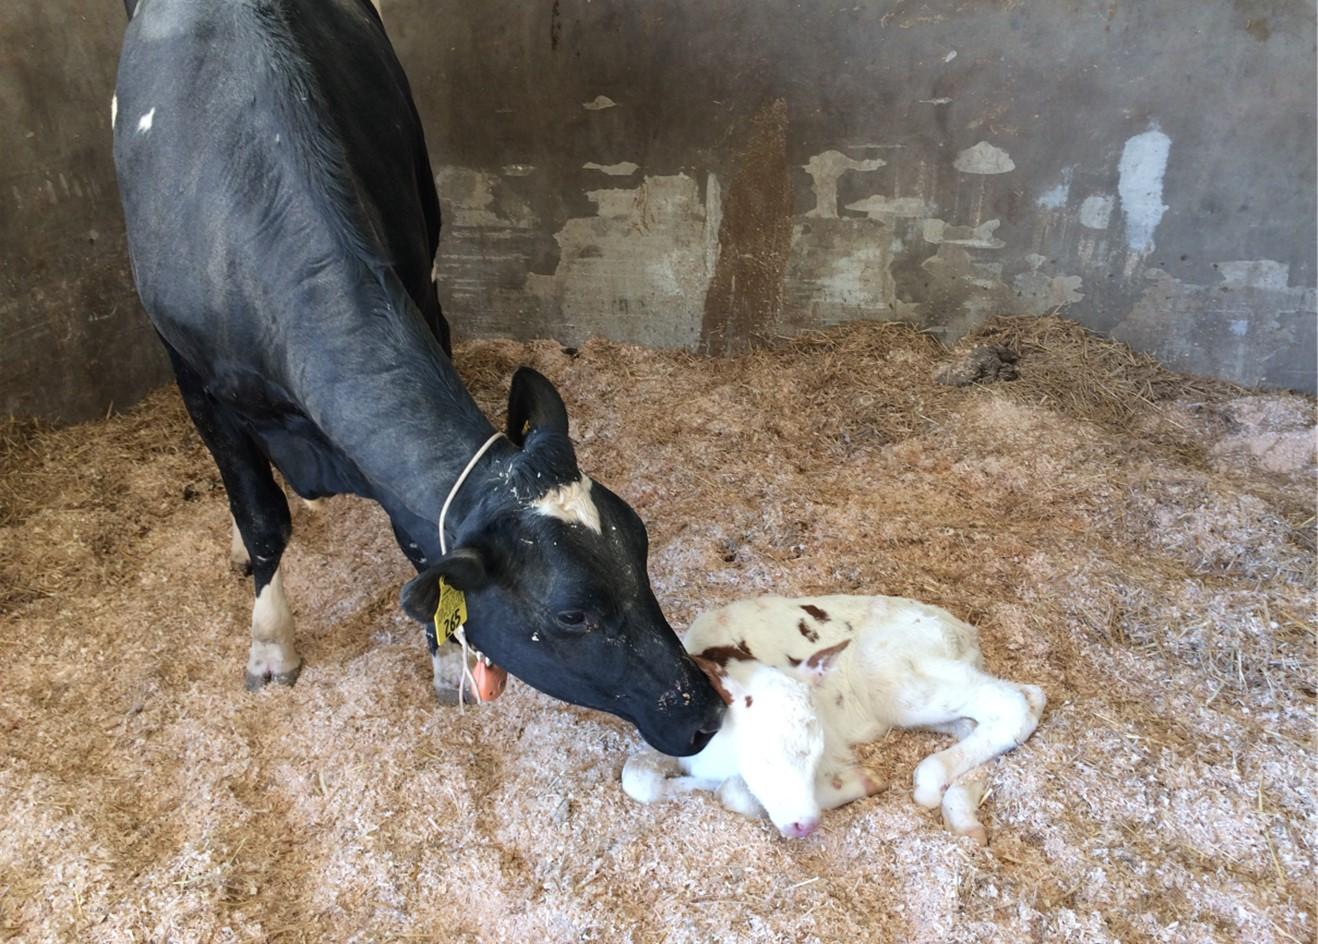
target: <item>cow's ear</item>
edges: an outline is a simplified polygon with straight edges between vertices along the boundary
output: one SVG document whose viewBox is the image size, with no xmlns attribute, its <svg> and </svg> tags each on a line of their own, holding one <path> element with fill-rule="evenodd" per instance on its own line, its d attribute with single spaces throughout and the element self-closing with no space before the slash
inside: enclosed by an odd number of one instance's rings
<svg viewBox="0 0 1318 944">
<path fill-rule="evenodd" d="M 546 429 L 568 436 L 568 418 L 566 409 L 560 395 L 549 380 L 532 368 L 520 367 L 513 376 L 508 402 L 507 437 L 520 448 L 531 430 Z"/>
<path fill-rule="evenodd" d="M 434 618 L 438 603 L 438 580 L 443 577 L 452 587 L 464 591 L 477 590 L 489 583 L 489 575 L 484 558 L 478 550 L 463 547 L 455 549 L 430 567 L 420 573 L 403 587 L 400 597 L 401 606 L 406 613 L 418 622 L 427 623 Z"/>
</svg>

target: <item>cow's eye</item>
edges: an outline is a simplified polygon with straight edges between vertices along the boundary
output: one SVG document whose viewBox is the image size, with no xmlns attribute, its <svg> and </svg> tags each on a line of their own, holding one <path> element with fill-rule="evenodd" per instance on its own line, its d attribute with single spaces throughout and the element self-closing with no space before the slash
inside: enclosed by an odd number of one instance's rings
<svg viewBox="0 0 1318 944">
<path fill-rule="evenodd" d="M 566 610 L 558 613 L 556 618 L 559 625 L 565 628 L 575 630 L 580 630 L 586 628 L 588 622 L 586 612 L 579 610 Z"/>
</svg>

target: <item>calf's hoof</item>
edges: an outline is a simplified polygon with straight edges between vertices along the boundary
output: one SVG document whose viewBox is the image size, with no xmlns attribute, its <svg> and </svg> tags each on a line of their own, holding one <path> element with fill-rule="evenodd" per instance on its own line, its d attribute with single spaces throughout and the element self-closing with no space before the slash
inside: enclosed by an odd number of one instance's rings
<svg viewBox="0 0 1318 944">
<path fill-rule="evenodd" d="M 268 669 L 259 671 L 247 670 L 244 676 L 245 688 L 250 692 L 255 692 L 272 683 L 291 687 L 297 680 L 303 667 L 301 662 L 290 670 L 276 673 Z"/>
<path fill-rule="evenodd" d="M 914 799 L 917 804 L 928 809 L 936 808 L 941 804 L 944 793 L 948 786 L 947 772 L 940 759 L 935 756 L 927 758 L 918 765 L 914 774 Z"/>
<path fill-rule="evenodd" d="M 972 825 L 967 825 L 958 827 L 951 830 L 955 835 L 961 836 L 969 839 L 976 844 L 980 846 L 988 846 L 988 835 L 984 826 L 977 822 Z"/>
</svg>

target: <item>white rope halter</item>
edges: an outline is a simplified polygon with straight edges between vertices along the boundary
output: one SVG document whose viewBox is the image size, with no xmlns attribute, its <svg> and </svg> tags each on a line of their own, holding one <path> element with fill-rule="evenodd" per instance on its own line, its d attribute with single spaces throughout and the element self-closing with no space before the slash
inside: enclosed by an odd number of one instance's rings
<svg viewBox="0 0 1318 944">
<path fill-rule="evenodd" d="M 470 474 L 477 463 L 499 438 L 505 435 L 501 432 L 494 432 L 472 457 L 453 485 L 441 508 L 438 524 L 441 557 L 447 555 L 447 544 L 445 534 L 445 522 L 448 511 L 455 496 Z M 457 628 L 454 634 L 462 649 L 463 674 L 459 685 L 459 710 L 465 710 L 465 689 L 469 681 L 474 695 L 478 689 L 469 665 L 469 646 L 465 634 L 465 622 Z"/>
</svg>

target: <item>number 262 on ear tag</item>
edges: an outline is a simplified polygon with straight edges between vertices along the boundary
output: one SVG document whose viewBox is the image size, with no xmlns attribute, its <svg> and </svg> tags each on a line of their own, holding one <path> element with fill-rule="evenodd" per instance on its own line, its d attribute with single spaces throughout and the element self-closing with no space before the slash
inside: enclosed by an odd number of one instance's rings
<svg viewBox="0 0 1318 944">
<path fill-rule="evenodd" d="M 464 593 L 448 584 L 443 578 L 439 578 L 438 583 L 439 594 L 437 607 L 434 618 L 436 645 L 442 645 L 467 621 L 467 610 Z"/>
</svg>

